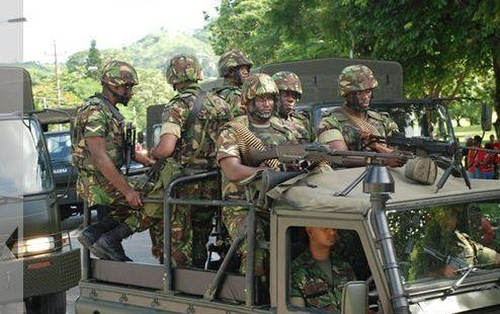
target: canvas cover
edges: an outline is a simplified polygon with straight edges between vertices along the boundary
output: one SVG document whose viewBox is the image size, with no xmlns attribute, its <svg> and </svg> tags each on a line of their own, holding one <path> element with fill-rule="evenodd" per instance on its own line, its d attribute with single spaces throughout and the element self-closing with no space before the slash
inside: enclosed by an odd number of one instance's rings
<svg viewBox="0 0 500 314">
<path fill-rule="evenodd" d="M 0 113 L 23 112 L 31 111 L 34 109 L 31 78 L 29 74 L 25 69 L 18 67 L 4 66 L 0 66 Z"/>
<path fill-rule="evenodd" d="M 363 214 L 367 212 L 370 207 L 369 200 L 369 194 L 363 193 L 362 182 L 346 197 L 335 197 L 334 192 L 340 192 L 363 172 L 364 167 L 353 168 L 338 170 L 328 173 L 309 174 L 288 180 L 268 191 L 267 196 L 276 201 L 275 206 L 286 209 L 297 209 L 305 211 L 354 212 Z M 397 207 L 406 204 L 414 204 L 426 202 L 438 201 L 444 197 L 450 197 L 465 198 L 470 201 L 477 195 L 487 192 L 500 198 L 500 184 L 494 180 L 471 180 L 472 190 L 467 188 L 462 178 L 449 177 L 443 188 L 435 194 L 435 185 L 424 185 L 407 178 L 403 168 L 388 168 L 395 182 L 395 191 L 388 202 L 388 207 Z M 440 168 L 437 175 L 436 185 L 443 172 Z"/>
</svg>

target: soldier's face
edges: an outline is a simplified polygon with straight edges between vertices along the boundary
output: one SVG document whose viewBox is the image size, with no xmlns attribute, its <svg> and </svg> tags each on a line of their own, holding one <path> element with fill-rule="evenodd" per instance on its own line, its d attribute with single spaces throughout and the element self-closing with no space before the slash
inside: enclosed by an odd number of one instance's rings
<svg viewBox="0 0 500 314">
<path fill-rule="evenodd" d="M 353 97 L 356 97 L 358 103 L 361 108 L 366 109 L 370 106 L 370 102 L 372 97 L 372 90 L 370 89 L 366 90 L 353 92 Z"/>
<path fill-rule="evenodd" d="M 310 243 L 319 246 L 331 248 L 334 245 L 337 239 L 337 230 L 332 228 L 314 227 L 306 227 L 306 231 L 309 237 Z"/>
<path fill-rule="evenodd" d="M 254 99 L 253 104 L 250 104 L 250 112 L 254 118 L 257 118 L 258 120 L 265 121 L 269 120 L 271 117 L 275 106 L 274 101 L 274 95 L 259 95 Z"/>
<path fill-rule="evenodd" d="M 280 113 L 287 115 L 294 111 L 297 100 L 296 94 L 292 91 L 280 91 L 280 105 L 281 103 L 280 109 Z"/>
<path fill-rule="evenodd" d="M 242 81 L 244 81 L 248 78 L 249 74 L 249 67 L 245 65 L 238 67 L 237 71 L 239 72 L 239 75 Z"/>
</svg>

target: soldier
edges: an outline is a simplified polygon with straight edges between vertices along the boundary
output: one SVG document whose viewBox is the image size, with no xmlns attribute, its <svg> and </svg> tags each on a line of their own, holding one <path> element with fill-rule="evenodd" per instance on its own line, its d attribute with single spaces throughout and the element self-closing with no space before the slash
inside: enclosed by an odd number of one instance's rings
<svg viewBox="0 0 500 314">
<path fill-rule="evenodd" d="M 276 113 L 280 118 L 284 119 L 287 124 L 296 131 L 296 136 L 300 144 L 309 143 L 314 141 L 313 134 L 309 119 L 304 114 L 296 112 L 295 109 L 296 104 L 302 95 L 302 85 L 300 79 L 294 72 L 282 71 L 274 74 L 272 77 L 278 87 L 279 93 L 279 100 L 277 105 L 278 109 Z"/>
<path fill-rule="evenodd" d="M 216 168 L 215 155 L 215 143 L 219 128 L 224 124 L 232 119 L 230 108 L 221 98 L 213 94 L 203 92 L 197 82 L 203 79 L 202 69 L 195 57 L 187 55 L 179 55 L 173 57 L 169 62 L 166 73 L 167 82 L 178 92 L 164 108 L 160 140 L 159 144 L 152 150 L 152 155 L 158 159 L 166 159 L 161 179 L 163 188 L 176 176 L 183 175 L 190 175 Z M 205 254 L 204 247 L 210 231 L 210 218 L 213 213 L 213 209 L 205 207 L 197 207 L 193 213 L 190 206 L 176 205 L 172 213 L 172 257 L 177 265 L 191 264 L 193 258 L 192 251 L 199 252 Z M 216 197 L 219 193 L 218 181 L 214 180 L 199 182 L 187 185 L 176 191 L 176 196 L 181 198 L 210 199 Z M 162 224 L 157 224 L 150 230 L 153 242 L 153 254 L 160 259 L 163 255 L 163 229 Z M 206 236 L 200 236 L 200 241 L 204 241 L 200 248 L 192 250 L 193 240 L 193 225 L 200 225 L 209 229 L 202 231 Z M 206 258 L 202 256 L 197 258 L 199 264 L 204 262 Z M 161 207 L 157 217 L 161 219 L 164 215 Z"/>
<path fill-rule="evenodd" d="M 219 76 L 224 78 L 224 86 L 215 90 L 215 92 L 231 106 L 233 115 L 236 117 L 241 115 L 245 115 L 245 107 L 242 103 L 241 98 L 241 87 L 244 81 L 248 77 L 250 69 L 253 64 L 244 53 L 236 49 L 232 49 L 224 53 L 220 58 L 218 64 Z"/>
<path fill-rule="evenodd" d="M 411 255 L 411 260 L 410 279 L 413 280 L 428 276 L 441 277 L 451 277 L 456 275 L 458 269 L 472 265 L 485 264 L 493 264 L 500 265 L 500 254 L 494 250 L 475 241 L 470 234 L 476 233 L 480 233 L 480 217 L 477 219 L 479 226 L 472 228 L 477 230 L 469 230 L 469 234 L 461 231 L 457 228 L 461 214 L 463 209 L 459 207 L 452 207 L 438 208 L 432 209 L 430 213 L 431 220 L 426 224 L 423 238 L 418 241 Z M 474 219 L 467 218 L 467 227 L 474 227 L 473 223 Z"/>
<path fill-rule="evenodd" d="M 340 94 L 345 100 L 344 105 L 333 111 L 321 120 L 318 132 L 318 141 L 322 143 L 327 144 L 333 149 L 340 150 L 352 150 L 356 151 L 365 150 L 369 150 L 386 153 L 394 151 L 394 149 L 383 144 L 379 143 L 368 143 L 371 135 L 382 136 L 389 136 L 398 133 L 398 125 L 391 119 L 387 113 L 380 113 L 370 110 L 370 104 L 373 94 L 373 90 L 378 86 L 378 82 L 369 68 L 363 65 L 352 65 L 343 69 L 338 80 Z M 392 167 L 399 167 L 403 165 L 406 160 L 398 158 L 384 160 L 386 164 Z M 349 166 L 360 166 L 364 164 L 350 163 Z"/>
<path fill-rule="evenodd" d="M 77 189 L 78 195 L 87 202 L 90 209 L 96 209 L 100 212 L 107 209 L 112 211 L 112 217 L 103 217 L 101 221 L 86 228 L 80 233 L 78 240 L 100 258 L 120 260 L 130 260 L 125 255 L 121 246 L 121 240 L 131 234 L 121 222 L 138 208 L 142 206 L 140 195 L 119 171 L 124 163 L 124 118 L 116 107 L 117 103 L 127 104 L 133 95 L 132 88 L 139 83 L 135 69 L 129 64 L 119 61 L 111 61 L 104 68 L 101 79 L 102 91 L 87 99 L 84 104 L 77 109 L 72 136 L 72 153 L 73 163 L 78 170 Z M 136 150 L 136 160 L 147 165 L 153 162 Z M 112 243 L 97 242 L 105 232 Z"/>
<path fill-rule="evenodd" d="M 245 158 L 243 149 L 253 147 L 252 143 L 258 142 L 263 145 L 277 145 L 287 143 L 297 143 L 293 132 L 281 120 L 273 115 L 276 100 L 279 92 L 272 78 L 266 74 L 258 74 L 248 78 L 244 83 L 242 89 L 242 103 L 246 108 L 247 114 L 236 118 L 224 126 L 217 140 L 217 161 L 223 172 L 223 199 L 242 200 L 245 194 L 243 188 L 235 183 L 248 178 L 261 168 L 248 166 L 244 162 Z M 248 208 L 236 207 L 224 207 L 222 216 L 232 242 L 236 237 L 238 227 L 246 220 Z M 256 234 L 257 240 L 268 240 L 269 232 L 269 214 L 263 211 L 258 211 L 256 217 Z M 265 261 L 266 252 L 260 248 L 256 253 L 255 267 L 257 276 L 265 274 Z M 240 248 L 241 262 L 240 269 L 244 272 L 246 259 L 246 241 Z"/>
<path fill-rule="evenodd" d="M 332 249 L 337 241 L 338 234 L 336 229 L 315 227 L 305 227 L 309 242 L 309 248 L 296 258 L 292 264 L 292 289 L 290 295 L 290 301 L 292 305 L 303 307 L 311 307 L 331 312 L 335 311 L 339 313 L 341 309 L 342 289 L 346 282 L 355 280 L 355 275 L 350 265 L 334 254 Z"/>
</svg>

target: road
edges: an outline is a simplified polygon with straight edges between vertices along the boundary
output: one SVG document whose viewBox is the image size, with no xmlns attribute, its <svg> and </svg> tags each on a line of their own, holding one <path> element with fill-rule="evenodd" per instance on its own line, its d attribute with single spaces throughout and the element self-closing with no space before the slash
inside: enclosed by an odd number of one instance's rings
<svg viewBox="0 0 500 314">
<path fill-rule="evenodd" d="M 137 262 L 146 263 L 158 264 L 158 262 L 151 254 L 151 242 L 148 231 L 144 231 L 133 235 L 124 241 L 123 245 L 127 255 L 133 260 Z M 71 314 L 75 313 L 74 306 L 77 299 L 79 295 L 78 287 L 74 287 L 68 291 L 66 296 L 67 302 L 67 309 L 66 313 Z M 80 244 L 77 239 L 78 234 L 79 230 L 75 229 L 70 232 L 70 236 L 72 244 L 76 247 L 80 247 Z"/>
</svg>

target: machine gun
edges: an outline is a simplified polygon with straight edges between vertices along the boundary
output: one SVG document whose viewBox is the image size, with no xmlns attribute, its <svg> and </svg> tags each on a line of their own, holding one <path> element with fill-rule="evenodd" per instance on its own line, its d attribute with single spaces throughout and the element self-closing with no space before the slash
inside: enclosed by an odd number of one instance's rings
<svg viewBox="0 0 500 314">
<path fill-rule="evenodd" d="M 406 152 L 400 152 L 382 153 L 362 151 L 343 151 L 333 150 L 327 145 L 323 145 L 316 143 L 311 144 L 299 145 L 284 145 L 272 146 L 263 151 L 255 150 L 250 150 L 247 157 L 250 166 L 258 166 L 264 161 L 270 159 L 278 159 L 282 164 L 295 166 L 300 165 L 305 161 L 308 164 L 316 165 L 320 162 L 327 161 L 334 167 L 342 167 L 346 162 L 355 161 L 365 161 L 369 166 L 373 165 L 384 165 L 383 160 L 397 158 L 408 159 L 415 158 L 414 154 Z M 362 172 L 362 174 L 346 187 L 343 191 L 335 193 L 336 196 L 346 196 L 364 179 L 368 172 L 369 167 Z"/>
<path fill-rule="evenodd" d="M 423 252 L 427 254 L 440 261 L 444 264 L 449 265 L 457 269 L 457 270 L 464 269 L 470 266 L 467 262 L 459 258 L 451 256 L 446 256 L 440 252 L 436 250 L 426 247 L 424 247 Z"/>
<path fill-rule="evenodd" d="M 385 137 L 375 136 L 371 136 L 371 142 L 375 142 L 384 143 L 389 146 L 395 147 L 402 151 L 411 152 L 418 156 L 431 158 L 439 164 L 443 164 L 447 167 L 436 185 L 436 192 L 443 187 L 453 170 L 458 173 L 464 180 L 468 188 L 471 189 L 471 186 L 469 178 L 461 161 L 464 154 L 466 154 L 468 150 L 480 150 L 492 153 L 500 153 L 500 150 L 493 150 L 471 147 L 460 147 L 456 141 L 444 141 L 434 140 L 422 137 L 413 137 L 389 136 Z"/>
<path fill-rule="evenodd" d="M 136 133 L 136 129 L 131 123 L 127 123 L 125 131 L 124 142 L 124 156 L 126 171 L 126 175 L 130 174 L 129 173 L 131 163 L 134 158 L 135 153 Z"/>
<path fill-rule="evenodd" d="M 406 152 L 400 152 L 382 153 L 362 151 L 346 151 L 332 150 L 329 146 L 316 143 L 310 144 L 298 145 L 281 145 L 271 146 L 262 151 L 255 149 L 250 149 L 248 153 L 247 160 L 250 166 L 258 166 L 263 162 L 270 159 L 278 159 L 282 164 L 295 166 L 300 165 L 305 161 L 313 164 L 318 162 L 325 161 L 329 162 L 334 167 L 341 167 L 348 161 L 365 161 L 369 164 L 383 164 L 383 159 L 402 158 L 406 159 L 415 158 L 413 154 Z"/>
</svg>

